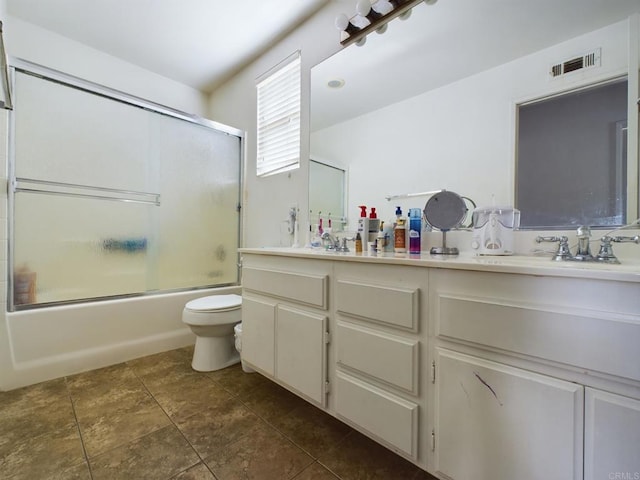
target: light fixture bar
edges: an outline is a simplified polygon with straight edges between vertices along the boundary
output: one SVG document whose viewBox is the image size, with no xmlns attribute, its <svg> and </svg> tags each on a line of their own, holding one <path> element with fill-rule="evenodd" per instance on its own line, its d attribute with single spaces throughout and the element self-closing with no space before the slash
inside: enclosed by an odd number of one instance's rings
<svg viewBox="0 0 640 480">
<path fill-rule="evenodd" d="M 394 8 L 390 12 L 379 17 L 370 22 L 370 24 L 349 35 L 339 43 L 344 47 L 357 42 L 395 18 L 410 10 L 415 6 L 423 2 L 425 0 L 410 0 Z"/>
</svg>

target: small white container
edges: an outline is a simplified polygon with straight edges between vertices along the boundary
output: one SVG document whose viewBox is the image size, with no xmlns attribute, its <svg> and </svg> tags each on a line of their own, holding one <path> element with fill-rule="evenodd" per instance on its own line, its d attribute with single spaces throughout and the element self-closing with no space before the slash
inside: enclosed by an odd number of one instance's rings
<svg viewBox="0 0 640 480">
<path fill-rule="evenodd" d="M 238 324 L 234 326 L 235 346 L 236 350 L 240 353 L 241 363 L 242 368 L 245 373 L 253 373 L 256 371 L 251 368 L 247 366 L 242 358 L 242 323 L 238 323 Z"/>
</svg>

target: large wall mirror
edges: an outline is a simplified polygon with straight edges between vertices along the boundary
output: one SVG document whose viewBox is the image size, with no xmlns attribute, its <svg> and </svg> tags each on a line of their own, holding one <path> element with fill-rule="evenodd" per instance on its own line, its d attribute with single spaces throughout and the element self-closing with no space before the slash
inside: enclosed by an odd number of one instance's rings
<svg viewBox="0 0 640 480">
<path fill-rule="evenodd" d="M 638 37 L 640 4 L 635 0 L 608 2 L 576 0 L 509 1 L 441 0 L 432 5 L 417 4 L 408 20 L 393 19 L 384 35 L 370 34 L 364 47 L 349 46 L 311 69 L 311 157 L 326 159 L 349 168 L 347 212 L 351 229 L 360 205 L 375 206 L 383 219 L 391 218 L 396 207 L 423 207 L 427 199 L 405 195 L 447 189 L 471 198 L 480 206 L 521 204 L 523 224 L 536 229 L 571 229 L 584 222 L 602 228 L 638 218 Z M 548 163 L 540 166 L 537 176 L 528 176 L 518 164 L 518 121 L 522 106 L 573 92 L 588 92 L 594 85 L 624 85 L 623 99 L 626 125 L 616 112 L 609 126 L 607 147 L 617 144 L 618 171 L 611 173 L 602 159 L 602 182 L 607 188 L 601 188 L 593 165 L 572 169 L 571 190 L 568 181 L 559 181 Z M 605 203 L 613 208 L 587 217 L 578 212 L 554 214 L 554 205 L 564 200 L 563 207 L 577 209 L 575 190 L 588 196 L 601 195 L 594 204 Z M 531 216 L 542 202 L 548 207 L 543 220 Z M 547 197 L 551 183 L 561 186 L 553 200 Z M 527 190 L 533 194 L 524 201 L 517 196 Z M 586 60 L 578 69 L 575 62 L 578 58 Z"/>
</svg>

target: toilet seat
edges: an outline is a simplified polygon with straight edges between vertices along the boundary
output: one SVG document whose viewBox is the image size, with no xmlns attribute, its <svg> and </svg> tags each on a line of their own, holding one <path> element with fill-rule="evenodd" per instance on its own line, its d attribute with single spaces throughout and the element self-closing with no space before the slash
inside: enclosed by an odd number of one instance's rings
<svg viewBox="0 0 640 480">
<path fill-rule="evenodd" d="M 241 295 L 232 294 L 228 295 L 215 295 L 203 297 L 190 301 L 185 305 L 185 309 L 193 312 L 202 313 L 223 312 L 235 310 L 241 307 L 242 303 L 242 299 Z"/>
</svg>

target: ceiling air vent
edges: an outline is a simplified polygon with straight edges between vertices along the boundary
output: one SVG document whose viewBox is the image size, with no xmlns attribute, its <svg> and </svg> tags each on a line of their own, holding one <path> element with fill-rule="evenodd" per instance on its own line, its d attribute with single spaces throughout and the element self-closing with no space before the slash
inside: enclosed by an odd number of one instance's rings
<svg viewBox="0 0 640 480">
<path fill-rule="evenodd" d="M 598 48 L 583 55 L 575 57 L 559 63 L 552 65 L 550 69 L 550 77 L 555 78 L 565 75 L 569 73 L 588 68 L 597 67 L 601 66 L 601 49 Z"/>
</svg>

